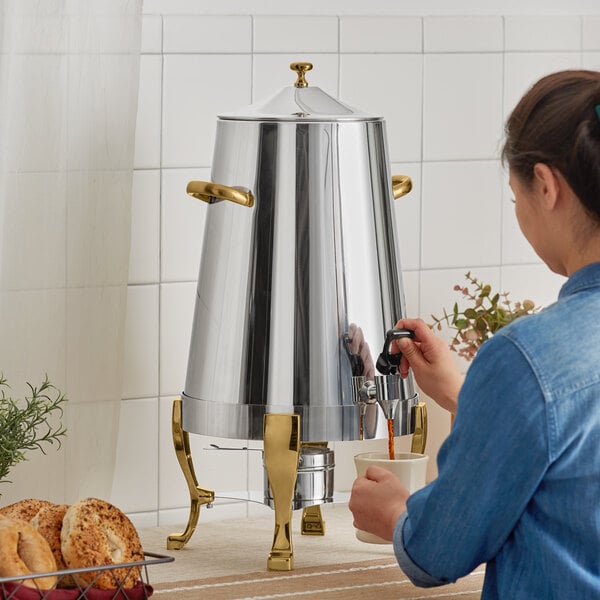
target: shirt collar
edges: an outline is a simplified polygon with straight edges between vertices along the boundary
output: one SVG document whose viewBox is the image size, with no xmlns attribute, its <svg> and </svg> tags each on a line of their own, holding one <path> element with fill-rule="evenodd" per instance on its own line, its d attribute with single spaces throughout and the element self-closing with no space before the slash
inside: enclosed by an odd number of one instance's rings
<svg viewBox="0 0 600 600">
<path fill-rule="evenodd" d="M 559 293 L 559 298 L 567 297 L 583 290 L 593 288 L 600 288 L 600 262 L 587 265 L 581 268 L 571 275 L 567 281 L 563 285 Z"/>
</svg>

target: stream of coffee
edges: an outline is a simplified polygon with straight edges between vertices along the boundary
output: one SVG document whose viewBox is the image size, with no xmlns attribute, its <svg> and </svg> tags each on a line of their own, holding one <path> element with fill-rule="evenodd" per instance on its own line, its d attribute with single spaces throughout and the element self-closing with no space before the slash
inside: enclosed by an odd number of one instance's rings
<svg viewBox="0 0 600 600">
<path fill-rule="evenodd" d="M 394 422 L 393 418 L 391 419 L 387 419 L 388 431 L 388 440 L 389 460 L 395 460 L 394 435 Z"/>
</svg>

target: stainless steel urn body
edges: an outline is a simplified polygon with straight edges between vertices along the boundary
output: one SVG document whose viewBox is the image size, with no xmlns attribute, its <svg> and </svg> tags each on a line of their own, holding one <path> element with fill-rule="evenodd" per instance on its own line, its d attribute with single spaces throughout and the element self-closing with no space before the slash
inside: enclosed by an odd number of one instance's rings
<svg viewBox="0 0 600 600">
<path fill-rule="evenodd" d="M 363 408 L 365 431 L 359 431 L 360 406 L 356 405 L 352 377 L 374 378 L 374 364 L 385 340 L 385 334 L 405 312 L 389 162 L 384 119 L 351 109 L 315 87 L 289 87 L 265 103 L 218 118 L 211 178 L 214 184 L 199 193 L 191 181 L 191 193 L 211 203 L 207 211 L 186 382 L 183 397 L 183 429 L 193 433 L 241 439 L 262 439 L 264 413 L 295 413 L 300 415 L 302 441 L 334 441 L 386 436 L 386 428 L 376 425 L 382 416 L 376 403 Z M 417 402 L 411 378 L 402 381 L 402 396 L 396 420 L 396 434 L 412 433 L 411 409 Z M 353 337 L 362 333 L 372 358 L 353 351 Z"/>
</svg>

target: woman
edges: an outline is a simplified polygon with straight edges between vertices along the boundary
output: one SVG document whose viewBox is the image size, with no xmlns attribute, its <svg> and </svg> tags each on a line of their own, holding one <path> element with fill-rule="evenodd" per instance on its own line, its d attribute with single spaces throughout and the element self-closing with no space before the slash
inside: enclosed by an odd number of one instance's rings
<svg viewBox="0 0 600 600">
<path fill-rule="evenodd" d="M 434 586 L 451 582 L 487 562 L 483 599 L 600 598 L 600 71 L 564 71 L 544 77 L 525 94 L 507 121 L 503 160 L 508 166 L 518 222 L 525 237 L 551 270 L 568 277 L 556 303 L 535 315 L 522 318 L 502 329 L 481 347 L 463 382 L 446 344 L 421 320 L 402 319 L 396 326 L 414 329 L 417 338 L 398 340 L 397 347 L 403 354 L 400 373 L 405 377 L 410 366 L 422 390 L 451 412 L 456 412 L 455 424 L 438 455 L 438 479 L 412 496 L 389 472 L 373 467 L 354 483 L 350 504 L 356 527 L 393 541 L 399 565 L 417 586 Z"/>
</svg>

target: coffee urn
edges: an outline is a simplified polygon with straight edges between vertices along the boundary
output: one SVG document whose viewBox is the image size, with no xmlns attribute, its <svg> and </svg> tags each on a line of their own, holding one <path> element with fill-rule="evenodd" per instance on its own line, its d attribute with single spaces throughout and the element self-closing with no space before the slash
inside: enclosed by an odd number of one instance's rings
<svg viewBox="0 0 600 600">
<path fill-rule="evenodd" d="M 426 425 L 425 404 L 419 403 L 412 378 L 402 379 L 393 370 L 377 374 L 375 354 L 390 352 L 389 331 L 405 312 L 393 201 L 411 190 L 410 178 L 390 174 L 384 118 L 351 108 L 306 81 L 311 63 L 291 63 L 297 81 L 266 100 L 218 117 L 211 181 L 190 181 L 186 192 L 208 204 L 185 388 L 173 405 L 173 436 L 176 454 L 190 490 L 191 508 L 185 532 L 169 536 L 167 544 L 170 549 L 183 548 L 195 530 L 201 505 L 213 503 L 215 492 L 198 486 L 190 449 L 189 433 L 243 440 L 264 440 L 265 502 L 275 509 L 275 534 L 266 566 L 272 570 L 292 570 L 291 510 L 303 508 L 302 533 L 316 535 L 325 533 L 319 504 L 332 501 L 334 458 L 328 442 L 385 437 L 391 424 L 394 435 L 413 434 L 413 450 L 424 452 Z"/>
</svg>

